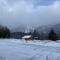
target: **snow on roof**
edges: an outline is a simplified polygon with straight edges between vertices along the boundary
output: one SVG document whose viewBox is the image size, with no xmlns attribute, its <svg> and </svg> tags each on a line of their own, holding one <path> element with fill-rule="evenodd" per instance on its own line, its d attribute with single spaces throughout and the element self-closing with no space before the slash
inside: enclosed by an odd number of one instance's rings
<svg viewBox="0 0 60 60">
<path fill-rule="evenodd" d="M 30 38 L 31 36 L 32 35 L 27 35 L 22 37 L 23 39 L 26 38 Z"/>
</svg>

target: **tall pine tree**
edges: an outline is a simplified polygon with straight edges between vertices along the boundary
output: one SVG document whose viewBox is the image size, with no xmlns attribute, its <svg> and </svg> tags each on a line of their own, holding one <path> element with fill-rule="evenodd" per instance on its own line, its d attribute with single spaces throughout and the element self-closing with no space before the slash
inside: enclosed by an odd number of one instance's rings
<svg viewBox="0 0 60 60">
<path fill-rule="evenodd" d="M 57 35 L 54 31 L 52 28 L 48 35 L 48 39 L 51 40 L 55 41 L 58 40 L 58 36 Z"/>
</svg>

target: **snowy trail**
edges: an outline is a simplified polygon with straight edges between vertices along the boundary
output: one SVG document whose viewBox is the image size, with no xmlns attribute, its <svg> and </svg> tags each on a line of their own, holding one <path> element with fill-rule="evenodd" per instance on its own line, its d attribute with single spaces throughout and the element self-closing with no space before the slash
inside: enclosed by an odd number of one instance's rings
<svg viewBox="0 0 60 60">
<path fill-rule="evenodd" d="M 11 41 L 7 40 L 2 40 L 4 41 L 0 40 L 0 60 L 60 60 L 60 47 L 56 47 L 50 46 L 39 45 L 31 44 L 23 42 L 23 44 L 21 41 L 9 40 Z"/>
</svg>

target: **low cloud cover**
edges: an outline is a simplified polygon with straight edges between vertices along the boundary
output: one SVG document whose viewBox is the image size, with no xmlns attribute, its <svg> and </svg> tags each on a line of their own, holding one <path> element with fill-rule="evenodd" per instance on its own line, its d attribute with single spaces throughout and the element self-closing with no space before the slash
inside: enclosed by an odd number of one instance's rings
<svg viewBox="0 0 60 60">
<path fill-rule="evenodd" d="M 60 21 L 60 0 L 0 0 L 0 24 L 5 25 L 11 28 L 16 27 L 21 25 L 25 25 L 24 26 L 26 25 L 33 26 L 45 25 L 48 24 L 59 23 Z"/>
</svg>

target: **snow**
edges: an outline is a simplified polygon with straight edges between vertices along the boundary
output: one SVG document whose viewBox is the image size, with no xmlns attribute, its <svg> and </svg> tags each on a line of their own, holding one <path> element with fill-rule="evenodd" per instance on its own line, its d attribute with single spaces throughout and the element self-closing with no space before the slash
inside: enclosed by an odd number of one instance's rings
<svg viewBox="0 0 60 60">
<path fill-rule="evenodd" d="M 46 41 L 48 40 L 42 41 L 33 40 L 35 41 L 27 41 L 27 42 L 24 40 L 10 39 L 0 39 L 0 60 L 60 60 L 60 43 L 59 42 L 49 41 L 50 40 Z"/>
<path fill-rule="evenodd" d="M 23 36 L 22 39 L 29 38 L 32 36 L 30 35 L 25 35 L 27 36 Z"/>
</svg>

